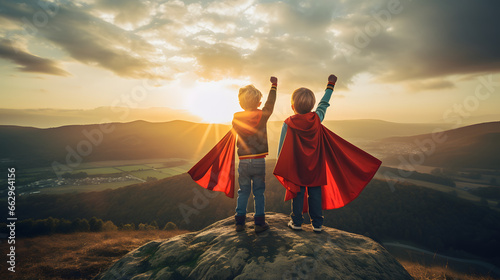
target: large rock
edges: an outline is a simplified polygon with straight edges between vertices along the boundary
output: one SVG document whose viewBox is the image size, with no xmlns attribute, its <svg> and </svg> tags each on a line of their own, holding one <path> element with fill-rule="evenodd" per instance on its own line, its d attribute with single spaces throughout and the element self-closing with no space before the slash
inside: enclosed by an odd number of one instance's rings
<svg viewBox="0 0 500 280">
<path fill-rule="evenodd" d="M 165 240 L 152 241 L 129 253 L 96 278 L 98 279 L 257 279 L 385 279 L 412 279 L 403 267 L 380 245 L 367 237 L 325 227 L 321 234 L 313 233 L 310 225 L 303 226 L 304 230 L 299 233 L 287 228 L 288 216 L 275 213 L 267 213 L 266 218 L 271 227 L 269 231 L 256 235 L 253 229 L 253 219 L 247 218 L 247 230 L 239 233 L 234 231 L 234 216 L 215 223 L 200 231 L 181 235 Z"/>
</svg>

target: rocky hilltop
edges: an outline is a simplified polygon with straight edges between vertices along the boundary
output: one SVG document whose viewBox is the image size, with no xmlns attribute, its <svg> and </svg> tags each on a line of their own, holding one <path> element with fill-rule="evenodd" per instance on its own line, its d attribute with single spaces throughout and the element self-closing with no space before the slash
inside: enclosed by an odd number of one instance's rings
<svg viewBox="0 0 500 280">
<path fill-rule="evenodd" d="M 253 218 L 247 218 L 247 230 L 239 233 L 234 231 L 234 217 L 230 217 L 215 223 L 199 231 L 181 235 L 165 240 L 152 241 L 129 253 L 96 278 L 104 280 L 111 279 L 278 279 L 385 279 L 413 279 L 403 267 L 380 245 L 367 237 L 325 227 L 321 234 L 313 233 L 310 225 L 303 226 L 303 231 L 293 231 L 286 226 L 289 219 L 285 214 L 267 213 L 267 221 L 272 228 L 266 232 L 256 235 L 253 229 Z"/>
</svg>

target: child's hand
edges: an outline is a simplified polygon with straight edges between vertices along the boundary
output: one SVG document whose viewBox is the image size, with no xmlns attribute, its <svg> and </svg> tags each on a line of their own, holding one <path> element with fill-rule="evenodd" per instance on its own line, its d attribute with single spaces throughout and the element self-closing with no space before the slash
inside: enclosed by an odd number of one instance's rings
<svg viewBox="0 0 500 280">
<path fill-rule="evenodd" d="M 278 80 L 276 77 L 272 76 L 271 75 L 270 82 L 273 84 L 277 84 Z"/>
<path fill-rule="evenodd" d="M 332 74 L 328 77 L 328 81 L 331 83 L 336 83 L 337 79 L 338 78 L 334 75 Z"/>
</svg>

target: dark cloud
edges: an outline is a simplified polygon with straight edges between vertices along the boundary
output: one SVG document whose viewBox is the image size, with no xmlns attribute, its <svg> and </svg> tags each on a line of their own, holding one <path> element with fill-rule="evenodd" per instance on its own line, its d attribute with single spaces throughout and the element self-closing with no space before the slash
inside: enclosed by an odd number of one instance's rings
<svg viewBox="0 0 500 280">
<path fill-rule="evenodd" d="M 366 59 L 366 65 L 373 64 L 377 67 L 365 67 L 371 72 L 377 75 L 380 80 L 387 82 L 393 82 L 444 78 L 448 76 L 474 73 L 478 74 L 500 71 L 500 36 L 497 26 L 500 26 L 500 18 L 496 13 L 500 8 L 500 2 L 487 0 L 479 1 L 454 1 L 450 0 L 436 1 L 422 0 L 424 1 L 400 1 L 401 12 L 397 14 L 390 14 L 391 19 L 387 22 L 387 26 L 382 27 L 383 20 L 376 20 L 374 15 L 383 13 L 388 10 L 382 6 L 370 12 L 355 16 L 353 21 L 348 22 L 349 19 L 342 19 L 340 25 L 344 28 L 348 27 L 348 36 L 340 37 L 343 41 L 355 46 L 355 39 L 367 35 L 366 28 L 376 22 L 381 29 L 376 36 L 368 36 L 369 44 L 365 47 L 360 47 L 356 57 Z"/>
<path fill-rule="evenodd" d="M 73 58 L 85 64 L 94 65 L 110 70 L 120 76 L 136 78 L 148 78 L 155 75 L 153 69 L 159 65 L 153 61 L 155 48 L 138 36 L 92 15 L 84 8 L 68 3 L 58 5 L 53 14 L 45 13 L 47 21 L 37 25 L 34 19 L 36 14 L 42 15 L 45 11 L 39 3 L 45 3 L 38 1 L 21 1 L 14 3 L 0 0 L 1 4 L 4 9 L 0 11 L 0 17 L 4 17 L 21 25 L 33 36 L 47 40 L 59 47 Z M 32 20 L 31 25 L 25 23 Z"/>
<path fill-rule="evenodd" d="M 500 1 L 472 1 L 425 1 L 423 5 L 418 5 L 408 13 L 398 22 L 406 34 L 416 34 L 413 38 L 408 38 L 407 45 L 414 50 L 398 65 L 394 63 L 394 70 L 386 76 L 390 79 L 396 80 L 403 79 L 428 78 L 458 74 L 496 72 L 500 71 L 500 38 L 498 28 L 500 21 L 496 11 L 500 10 Z M 413 64 L 412 71 L 397 71 L 407 68 Z"/>
<path fill-rule="evenodd" d="M 55 61 L 48 59 L 39 57 L 22 50 L 13 45 L 11 41 L 4 39 L 0 39 L 0 57 L 9 60 L 18 65 L 18 70 L 25 72 L 32 72 L 39 73 L 62 76 L 67 76 L 70 74 L 58 66 L 60 65 Z"/>
</svg>

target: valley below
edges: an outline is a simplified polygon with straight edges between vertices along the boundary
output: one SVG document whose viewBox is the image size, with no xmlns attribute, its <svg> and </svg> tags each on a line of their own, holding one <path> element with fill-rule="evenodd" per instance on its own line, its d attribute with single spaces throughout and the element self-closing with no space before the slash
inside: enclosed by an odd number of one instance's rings
<svg viewBox="0 0 500 280">
<path fill-rule="evenodd" d="M 2 156 L 0 163 L 2 168 L 15 167 L 17 192 L 16 213 L 23 230 L 19 237 L 21 244 L 31 244 L 40 237 L 49 242 L 52 237 L 66 239 L 69 249 L 71 241 L 86 232 L 61 233 L 58 225 L 96 218 L 115 224 L 115 231 L 98 233 L 111 242 L 115 233 L 124 238 L 139 238 L 145 242 L 151 238 L 131 237 L 142 235 L 144 229 L 164 228 L 169 223 L 183 231 L 195 231 L 221 219 L 234 215 L 235 201 L 219 193 L 211 193 L 197 186 L 186 173 L 228 130 L 230 126 L 182 122 L 152 123 L 137 121 L 129 123 L 115 123 L 115 132 L 104 134 L 88 154 L 78 153 L 78 146 L 91 141 L 84 137 L 84 132 L 95 131 L 96 126 L 70 126 L 47 129 L 0 126 Z M 383 164 L 374 179 L 354 202 L 342 208 L 325 212 L 325 225 L 334 228 L 367 236 L 384 245 L 405 267 L 415 279 L 443 279 L 443 275 L 465 279 L 493 279 L 498 276 L 500 241 L 500 147 L 496 138 L 500 131 L 500 122 L 484 123 L 444 131 L 446 141 L 436 141 L 431 132 L 443 124 L 415 124 L 407 125 L 369 120 L 329 121 L 324 124 L 331 130 L 381 159 Z M 289 214 L 291 203 L 283 201 L 284 189 L 272 174 L 275 162 L 280 123 L 269 123 L 269 155 L 266 164 L 266 211 Z M 32 272 L 47 275 L 77 275 L 78 267 L 56 268 L 49 264 L 37 264 Z M 132 247 L 114 252 L 103 252 L 109 263 L 126 253 Z M 78 272 L 83 280 L 100 269 L 94 268 L 86 272 Z M 7 190 L 0 190 L 0 202 L 7 203 Z M 65 247 L 60 247 L 70 262 L 74 256 Z M 24 248 L 21 254 L 34 255 L 42 249 L 32 252 Z M 249 212 L 253 212 L 253 201 L 250 197 Z M 2 213 L 0 219 L 6 221 L 6 215 Z M 6 183 L 5 178 L 0 178 L 2 184 Z M 71 148 L 76 153 L 69 156 Z M 94 267 L 105 267 L 102 263 Z"/>
</svg>

